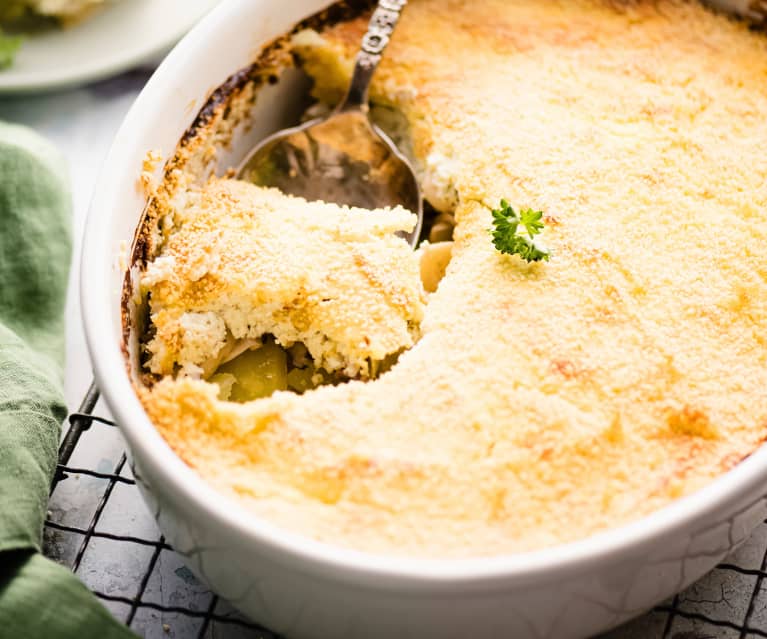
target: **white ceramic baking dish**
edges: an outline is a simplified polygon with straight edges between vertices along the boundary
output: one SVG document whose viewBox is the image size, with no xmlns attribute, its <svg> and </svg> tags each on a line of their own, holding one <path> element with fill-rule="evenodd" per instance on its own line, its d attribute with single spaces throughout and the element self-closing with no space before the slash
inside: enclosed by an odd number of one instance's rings
<svg viewBox="0 0 767 639">
<path fill-rule="evenodd" d="M 156 149 L 168 158 L 208 97 L 233 73 L 251 63 L 264 44 L 289 31 L 295 23 L 325 7 L 329 0 L 230 0 L 222 4 L 175 48 L 142 92 L 117 135 L 97 186 L 87 225 L 82 266 L 82 302 L 88 340 L 98 384 L 126 438 L 140 488 L 170 543 L 187 558 L 189 565 L 210 587 L 261 624 L 292 637 L 327 639 L 331 637 L 440 637 L 582 637 L 612 627 L 642 612 L 701 576 L 748 536 L 753 527 L 767 515 L 767 449 L 760 450 L 706 488 L 638 522 L 572 544 L 524 554 L 469 560 L 433 561 L 375 556 L 321 544 L 268 524 L 219 495 L 177 457 L 153 427 L 133 391 L 122 350 L 121 301 L 125 247 L 131 243 L 146 201 L 136 182 L 148 149 Z M 221 159 L 222 166 L 241 157 L 254 140 L 297 117 L 296 97 L 303 90 L 300 78 L 289 75 L 282 82 L 266 87 L 253 108 L 251 131 L 236 138 Z"/>
</svg>

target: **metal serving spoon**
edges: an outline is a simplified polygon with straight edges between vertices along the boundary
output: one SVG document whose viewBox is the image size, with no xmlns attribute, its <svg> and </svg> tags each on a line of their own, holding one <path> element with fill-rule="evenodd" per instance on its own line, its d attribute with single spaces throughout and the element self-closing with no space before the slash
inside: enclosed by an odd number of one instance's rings
<svg viewBox="0 0 767 639">
<path fill-rule="evenodd" d="M 367 208 L 401 205 L 417 215 L 418 220 L 412 232 L 402 234 L 413 247 L 417 243 L 422 225 L 423 212 L 421 192 L 411 165 L 386 134 L 369 119 L 368 91 L 371 80 L 407 0 L 380 0 L 373 14 L 356 60 L 350 86 L 345 97 L 329 116 L 311 120 L 300 126 L 282 130 L 265 139 L 254 148 L 239 168 L 238 177 L 258 185 L 276 187 L 286 193 L 303 197 L 309 200 L 319 200 Z"/>
</svg>

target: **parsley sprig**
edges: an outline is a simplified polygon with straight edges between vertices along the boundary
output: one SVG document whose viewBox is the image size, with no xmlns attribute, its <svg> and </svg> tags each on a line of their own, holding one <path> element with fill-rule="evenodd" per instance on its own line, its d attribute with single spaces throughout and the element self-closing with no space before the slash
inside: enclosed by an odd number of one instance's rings
<svg viewBox="0 0 767 639">
<path fill-rule="evenodd" d="M 494 245 L 499 252 L 519 256 L 528 262 L 550 259 L 550 251 L 534 236 L 539 235 L 544 226 L 542 219 L 543 213 L 530 208 L 520 209 L 518 214 L 506 200 L 502 199 L 500 203 L 500 208 L 492 210 L 493 223 L 494 227 L 491 231 Z"/>
</svg>

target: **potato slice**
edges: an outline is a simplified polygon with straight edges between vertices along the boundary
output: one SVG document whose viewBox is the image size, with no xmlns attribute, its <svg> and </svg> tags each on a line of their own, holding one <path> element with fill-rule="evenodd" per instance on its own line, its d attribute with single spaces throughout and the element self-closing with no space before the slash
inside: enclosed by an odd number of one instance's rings
<svg viewBox="0 0 767 639">
<path fill-rule="evenodd" d="M 287 371 L 287 355 L 284 349 L 275 343 L 266 343 L 259 348 L 246 351 L 232 360 L 220 366 L 210 381 L 215 382 L 217 377 L 223 381 L 228 379 L 219 376 L 233 375 L 235 380 L 231 387 L 228 400 L 238 402 L 245 402 L 270 396 L 277 390 L 286 390 L 288 386 Z"/>
<path fill-rule="evenodd" d="M 444 276 L 452 255 L 453 242 L 440 242 L 435 244 L 426 243 L 419 249 L 420 255 L 420 273 L 424 288 L 427 292 L 432 293 L 436 291 L 440 281 Z"/>
</svg>

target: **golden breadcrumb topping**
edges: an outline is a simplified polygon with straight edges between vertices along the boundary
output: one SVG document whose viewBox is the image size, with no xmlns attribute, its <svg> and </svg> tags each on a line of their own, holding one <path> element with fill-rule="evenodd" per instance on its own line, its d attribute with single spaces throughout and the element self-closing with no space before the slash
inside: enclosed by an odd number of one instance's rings
<svg viewBox="0 0 767 639">
<path fill-rule="evenodd" d="M 287 348 L 298 342 L 305 345 L 317 366 L 331 372 L 339 370 L 349 377 L 370 375 L 370 365 L 415 344 L 426 298 L 420 280 L 420 265 L 406 241 L 394 234 L 398 231 L 411 231 L 416 217 L 402 208 L 371 211 L 309 201 L 237 180 L 214 179 L 204 187 L 187 191 L 185 203 L 174 210 L 172 228 L 158 257 L 149 263 L 141 278 L 142 292 L 149 296 L 151 322 L 155 332 L 147 347 L 151 355 L 148 366 L 154 374 L 168 375 L 180 370 L 193 376 L 210 375 L 234 340 L 258 340 L 267 333 Z"/>
<path fill-rule="evenodd" d="M 425 308 L 420 341 L 378 380 L 317 389 L 302 396 L 285 393 L 242 405 L 218 401 L 215 386 L 191 379 L 166 379 L 142 394 L 149 415 L 176 451 L 208 481 L 266 519 L 323 541 L 378 553 L 459 557 L 517 552 L 573 540 L 634 520 L 702 487 L 753 451 L 767 436 L 767 265 L 764 258 L 767 235 L 767 39 L 693 1 L 510 0 L 414 0 L 409 3 L 373 84 L 373 100 L 403 113 L 426 193 L 443 208 L 454 202 L 457 225 L 447 271 Z M 297 37 L 295 47 L 321 98 L 333 101 L 345 86 L 366 20 L 360 19 Z M 543 238 L 552 251 L 551 262 L 531 264 L 494 250 L 489 233 L 492 210 L 501 198 L 545 212 Z M 264 265 L 264 279 L 283 270 L 277 255 Z M 219 257 L 242 248 L 233 240 Z"/>
</svg>

